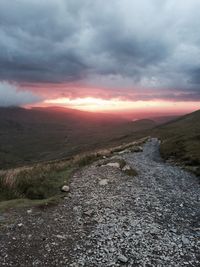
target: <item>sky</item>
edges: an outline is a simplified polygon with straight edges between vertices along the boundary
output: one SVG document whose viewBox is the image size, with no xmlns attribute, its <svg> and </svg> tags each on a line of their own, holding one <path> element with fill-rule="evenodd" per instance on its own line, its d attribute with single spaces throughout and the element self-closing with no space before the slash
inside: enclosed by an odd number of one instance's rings
<svg viewBox="0 0 200 267">
<path fill-rule="evenodd" d="M 111 0 L 107 1 L 97 0 L 0 0 L 0 106 L 44 106 L 57 105 L 91 111 L 112 110 L 130 110 L 149 109 L 176 112 L 188 112 L 200 108 L 200 0 L 139 0 Z"/>
</svg>

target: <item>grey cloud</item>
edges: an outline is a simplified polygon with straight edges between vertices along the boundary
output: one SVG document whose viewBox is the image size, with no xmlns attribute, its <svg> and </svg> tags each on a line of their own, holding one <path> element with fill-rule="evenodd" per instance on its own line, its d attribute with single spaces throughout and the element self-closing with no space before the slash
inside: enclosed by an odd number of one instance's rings
<svg viewBox="0 0 200 267">
<path fill-rule="evenodd" d="M 200 81 L 199 77 L 200 61 L 200 35 L 199 31 L 200 25 L 200 2 L 196 0 L 185 1 L 177 0 L 148 0 L 133 1 L 129 0 L 111 0 L 103 3 L 99 0 L 51 0 L 47 1 L 35 0 L 18 0 L 12 1 L 0 0 L 0 80 L 34 83 L 63 83 L 77 81 L 96 87 L 100 85 L 108 88 L 112 92 L 118 87 L 137 88 L 141 93 L 145 92 L 145 88 L 151 88 L 156 93 L 158 89 L 163 91 L 163 98 L 167 98 L 166 92 L 180 91 L 180 96 L 182 91 L 188 91 L 188 98 L 196 100 L 199 95 Z"/>
<path fill-rule="evenodd" d="M 19 106 L 27 104 L 31 104 L 36 103 L 43 100 L 41 97 L 39 97 L 28 91 L 19 91 L 18 87 L 15 86 L 6 82 L 0 82 L 0 107 L 15 106 Z"/>
<path fill-rule="evenodd" d="M 200 66 L 199 68 L 195 68 L 191 70 L 190 76 L 191 76 L 190 82 L 195 85 L 200 86 Z"/>
</svg>

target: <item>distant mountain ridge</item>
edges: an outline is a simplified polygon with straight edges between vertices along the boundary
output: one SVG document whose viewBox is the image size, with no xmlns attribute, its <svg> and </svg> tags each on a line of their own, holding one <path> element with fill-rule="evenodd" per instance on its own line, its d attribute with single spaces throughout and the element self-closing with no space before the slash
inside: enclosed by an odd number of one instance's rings
<svg viewBox="0 0 200 267">
<path fill-rule="evenodd" d="M 116 142 L 120 142 L 128 136 L 132 138 L 139 136 L 141 131 L 152 128 L 157 124 L 150 120 L 144 120 L 132 122 L 122 118 L 118 115 L 100 113 L 96 113 L 56 107 L 46 108 L 38 108 L 28 109 L 12 107 L 10 108 L 0 108 L 0 168 L 6 168 L 31 163 L 35 161 L 41 161 L 64 158 L 71 156 L 82 151 L 90 150 L 110 145 Z"/>
</svg>

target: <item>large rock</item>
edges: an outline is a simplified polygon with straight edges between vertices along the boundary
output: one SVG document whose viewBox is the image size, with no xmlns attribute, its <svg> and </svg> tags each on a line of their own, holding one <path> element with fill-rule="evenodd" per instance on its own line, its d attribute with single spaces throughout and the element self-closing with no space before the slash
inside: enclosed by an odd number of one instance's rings
<svg viewBox="0 0 200 267">
<path fill-rule="evenodd" d="M 131 167 L 129 165 L 125 165 L 122 169 L 122 171 L 132 170 L 131 169 Z"/>
<path fill-rule="evenodd" d="M 108 163 L 105 165 L 116 168 L 120 168 L 120 164 L 117 162 L 111 162 L 109 163 Z"/>
<path fill-rule="evenodd" d="M 127 263 L 128 262 L 128 258 L 125 256 L 121 254 L 118 256 L 118 260 L 123 263 Z"/>
<path fill-rule="evenodd" d="M 63 185 L 61 189 L 62 192 L 69 192 L 70 190 L 69 186 L 65 185 Z"/>
<path fill-rule="evenodd" d="M 182 236 L 182 241 L 184 245 L 188 245 L 190 243 L 189 239 L 184 236 Z"/>
<path fill-rule="evenodd" d="M 99 185 L 103 186 L 108 184 L 108 180 L 107 179 L 103 179 L 99 181 Z"/>
</svg>

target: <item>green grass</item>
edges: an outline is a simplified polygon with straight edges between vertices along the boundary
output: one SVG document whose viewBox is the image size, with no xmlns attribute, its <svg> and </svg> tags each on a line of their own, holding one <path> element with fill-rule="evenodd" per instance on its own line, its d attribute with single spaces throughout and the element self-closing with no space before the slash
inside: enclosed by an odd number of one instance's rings
<svg viewBox="0 0 200 267">
<path fill-rule="evenodd" d="M 7 200 L 23 198 L 27 198 L 32 200 L 37 199 L 46 199 L 50 197 L 58 194 L 62 185 L 67 182 L 72 169 L 71 167 L 67 166 L 62 170 L 57 170 L 51 167 L 46 168 L 46 166 L 42 166 L 38 167 L 37 166 L 30 169 L 20 171 L 19 173 L 9 176 L 9 174 L 5 174 L 5 176 L 0 176 L 0 200 Z"/>
<path fill-rule="evenodd" d="M 61 192 L 61 188 L 64 184 L 68 184 L 70 176 L 77 166 L 71 162 L 67 161 L 65 162 L 61 162 L 44 164 L 40 164 L 32 167 L 22 168 L 5 171 L 0 174 L 0 210 L 5 209 L 11 207 L 20 207 L 32 205 L 49 205 L 53 203 L 57 203 L 59 199 L 65 195 L 65 194 Z"/>
<path fill-rule="evenodd" d="M 131 168 L 130 169 L 123 171 L 129 176 L 133 176 L 133 177 L 138 175 L 138 173 L 135 169 Z"/>
<path fill-rule="evenodd" d="M 23 199 L 14 199 L 2 201 L 0 203 L 0 211 L 3 212 L 13 208 L 20 208 L 37 207 L 43 209 L 47 208 L 51 206 L 56 205 L 60 202 L 61 196 L 56 196 L 46 199 L 39 199 L 35 200 L 27 199 L 21 198 Z"/>
<path fill-rule="evenodd" d="M 79 167 L 83 167 L 90 164 L 95 161 L 99 159 L 101 156 L 97 153 L 92 153 L 88 155 L 86 155 L 84 156 L 79 159 L 77 163 Z"/>
<path fill-rule="evenodd" d="M 71 176 L 74 171 L 83 167 L 105 156 L 108 157 L 107 161 L 112 162 L 109 158 L 118 147 L 113 148 L 105 149 L 90 153 L 79 154 L 73 157 L 69 160 L 61 160 L 49 162 L 13 169 L 2 171 L 0 173 L 0 210 L 4 210 L 13 207 L 20 207 L 37 206 L 46 207 L 58 203 L 62 197 L 67 194 L 60 191 L 64 184 L 68 184 Z M 122 159 L 113 159 L 114 162 L 118 162 L 121 170 L 127 163 Z M 119 146 L 121 150 L 134 145 L 137 145 L 137 141 Z M 127 174 L 132 176 L 136 175 L 135 171 L 131 170 Z M 138 144 L 144 143 L 144 139 L 139 139 Z"/>
<path fill-rule="evenodd" d="M 118 159 L 117 162 L 119 163 L 120 167 L 120 169 L 123 169 L 126 165 L 126 161 L 123 159 Z"/>
<path fill-rule="evenodd" d="M 69 160 L 55 161 L 47 163 L 43 163 L 31 166 L 7 170 L 0 172 L 0 211 L 5 210 L 11 208 L 20 208 L 32 206 L 45 207 L 57 204 L 66 194 L 61 191 L 62 186 L 68 184 L 71 176 L 74 171 L 89 164 L 102 157 L 102 153 L 98 153 L 94 153 L 77 155 Z"/>
<path fill-rule="evenodd" d="M 196 175 L 200 175 L 200 115 L 200 111 L 196 111 L 196 112 L 189 114 L 178 119 L 172 122 L 170 122 L 162 126 L 156 128 L 153 133 L 160 138 L 162 142 L 161 141 L 160 152 L 164 159 L 171 159 L 183 165 L 188 169 L 192 170 Z"/>
</svg>

